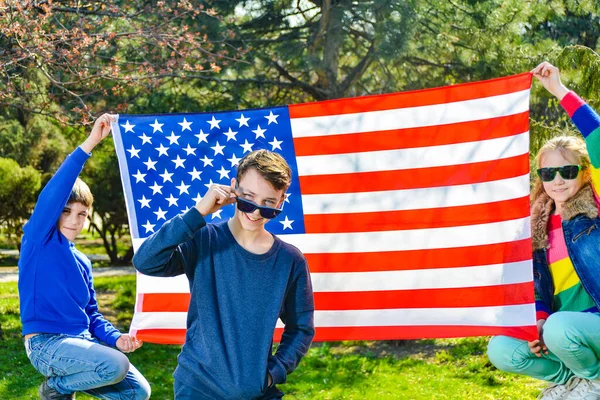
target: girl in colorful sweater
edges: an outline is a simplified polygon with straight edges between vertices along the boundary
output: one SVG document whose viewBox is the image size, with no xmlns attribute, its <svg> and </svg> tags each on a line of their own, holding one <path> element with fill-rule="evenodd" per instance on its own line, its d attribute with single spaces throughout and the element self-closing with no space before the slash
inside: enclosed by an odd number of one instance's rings
<svg viewBox="0 0 600 400">
<path fill-rule="evenodd" d="M 600 119 L 596 112 L 573 92 L 568 90 L 560 81 L 559 69 L 545 61 L 532 71 L 534 75 L 550 93 L 556 96 L 585 139 L 573 136 L 562 136 L 551 139 L 541 148 L 536 158 L 537 175 L 532 194 L 531 214 L 534 278 L 539 339 L 530 342 L 503 336 L 493 337 L 488 346 L 489 360 L 501 370 L 523 374 L 551 382 L 540 394 L 539 399 L 600 399 L 600 221 L 598 217 L 600 202 Z"/>
</svg>

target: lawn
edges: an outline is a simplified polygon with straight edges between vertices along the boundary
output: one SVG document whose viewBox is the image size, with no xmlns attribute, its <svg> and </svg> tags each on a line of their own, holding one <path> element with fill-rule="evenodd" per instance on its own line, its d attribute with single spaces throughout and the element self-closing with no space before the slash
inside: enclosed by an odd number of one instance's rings
<svg viewBox="0 0 600 400">
<path fill-rule="evenodd" d="M 491 399 L 534 399 L 543 384 L 531 379 L 499 372 L 492 367 L 485 356 L 486 338 L 406 341 L 400 342 L 350 342 L 314 344 L 298 369 L 289 376 L 287 384 L 280 386 L 286 393 L 286 399 Z M 29 363 L 24 351 L 20 334 L 17 287 L 16 282 L 0 283 L 0 322 L 5 333 L 0 345 L 0 399 L 35 399 L 42 378 Z M 145 344 L 142 348 L 130 355 L 130 359 L 151 383 L 154 399 L 173 399 L 171 372 L 175 369 L 179 347 Z M 127 329 L 133 307 L 135 281 L 133 276 L 96 278 L 96 286 L 102 311 L 109 319 L 123 330 Z M 91 399 L 88 395 L 78 394 L 77 399 Z"/>
</svg>

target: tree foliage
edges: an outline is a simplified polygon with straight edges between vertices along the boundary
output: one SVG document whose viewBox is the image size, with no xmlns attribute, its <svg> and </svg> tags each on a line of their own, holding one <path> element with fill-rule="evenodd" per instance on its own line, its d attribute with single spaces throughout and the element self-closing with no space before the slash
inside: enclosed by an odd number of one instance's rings
<svg viewBox="0 0 600 400">
<path fill-rule="evenodd" d="M 35 203 L 36 197 L 41 185 L 41 178 L 40 173 L 33 168 L 29 166 L 22 168 L 12 159 L 0 158 L 0 226 L 3 226 L 8 239 L 20 246 L 20 239 L 22 232 L 22 227 L 31 214 Z"/>
<path fill-rule="evenodd" d="M 209 38 L 207 26 L 213 24 L 216 17 L 213 11 L 187 0 L 174 2 L 141 0 L 108 2 L 100 0 L 91 0 L 84 3 L 74 0 L 0 0 L 0 104 L 7 107 L 49 115 L 60 121 L 89 122 L 92 117 L 105 110 L 123 112 L 130 100 L 153 90 L 166 79 L 218 72 L 236 50 L 226 45 L 228 32 L 220 32 L 219 38 Z"/>
</svg>

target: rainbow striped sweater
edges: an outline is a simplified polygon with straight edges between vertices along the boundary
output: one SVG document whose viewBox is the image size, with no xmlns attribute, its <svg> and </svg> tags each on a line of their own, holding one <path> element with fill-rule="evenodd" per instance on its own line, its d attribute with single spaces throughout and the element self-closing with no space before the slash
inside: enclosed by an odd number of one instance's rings
<svg viewBox="0 0 600 400">
<path fill-rule="evenodd" d="M 554 286 L 554 309 L 549 311 L 542 302 L 536 299 L 537 319 L 546 319 L 551 312 L 562 311 L 600 312 L 589 294 L 584 289 L 569 257 L 562 227 L 562 220 L 560 215 L 552 215 L 548 222 L 549 246 L 547 252 L 548 262 Z M 591 169 L 592 183 L 596 203 L 600 209 L 600 116 L 574 92 L 570 92 L 562 99 L 561 104 L 584 137 L 592 165 Z"/>
</svg>

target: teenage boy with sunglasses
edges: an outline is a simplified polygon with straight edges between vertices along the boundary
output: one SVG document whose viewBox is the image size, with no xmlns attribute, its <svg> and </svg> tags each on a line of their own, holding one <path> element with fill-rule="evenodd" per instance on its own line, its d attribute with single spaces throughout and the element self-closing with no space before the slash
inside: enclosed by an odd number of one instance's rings
<svg viewBox="0 0 600 400">
<path fill-rule="evenodd" d="M 142 244 L 133 260 L 135 267 L 144 274 L 155 276 L 174 276 L 185 273 L 189 279 L 191 296 L 188 314 L 186 341 L 178 358 L 178 365 L 174 373 L 175 399 L 280 399 L 284 394 L 274 385 L 283 383 L 306 353 L 314 335 L 313 313 L 314 309 L 312 288 L 306 260 L 300 251 L 266 231 L 265 224 L 280 212 L 285 199 L 285 193 L 291 182 L 291 170 L 281 155 L 265 150 L 258 150 L 247 155 L 240 161 L 236 178 L 232 179 L 231 186 L 213 184 L 206 194 L 191 210 L 170 220 Z M 215 224 L 207 224 L 204 217 L 235 201 L 237 208 L 231 220 Z M 277 352 L 272 355 L 272 338 L 278 317 L 286 324 Z"/>
</svg>

